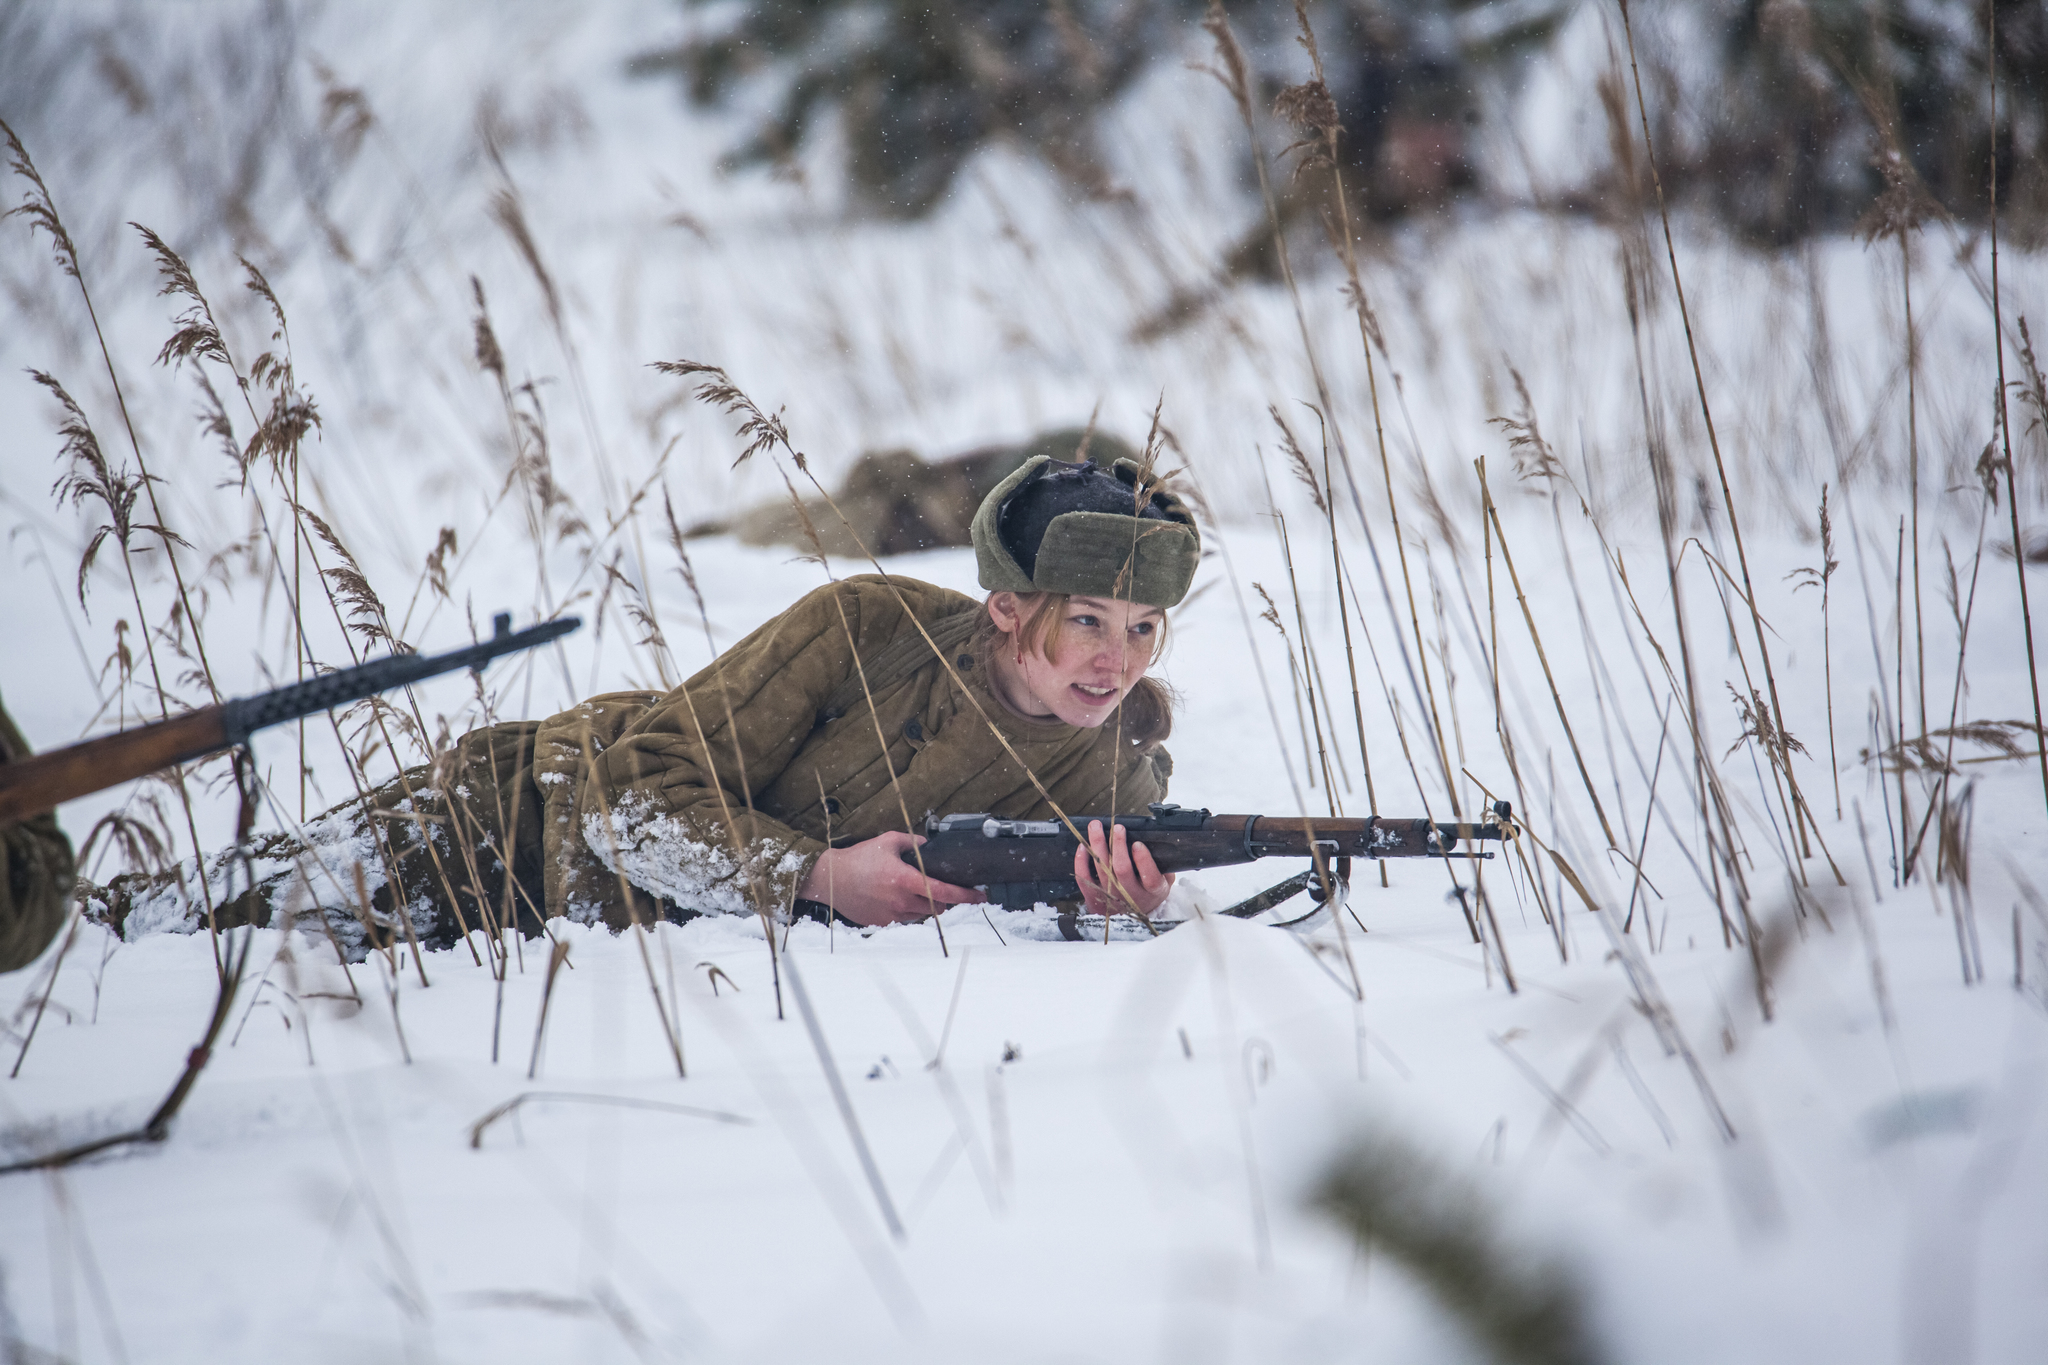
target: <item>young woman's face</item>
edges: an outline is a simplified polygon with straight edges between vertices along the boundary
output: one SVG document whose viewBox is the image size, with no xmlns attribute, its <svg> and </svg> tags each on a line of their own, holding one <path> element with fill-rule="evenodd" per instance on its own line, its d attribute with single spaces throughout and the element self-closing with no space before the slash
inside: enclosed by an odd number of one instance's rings
<svg viewBox="0 0 2048 1365">
<path fill-rule="evenodd" d="M 990 612 L 1006 638 L 997 646 L 994 682 L 1005 703 L 1025 717 L 1052 717 L 1076 727 L 1097 728 L 1104 724 L 1130 689 L 1147 673 L 1165 616 L 1161 609 L 1118 600 L 1076 595 L 1068 599 L 1061 616 L 1057 645 L 1048 653 L 1026 646 L 1020 651 L 1016 639 L 1029 610 L 1015 594 L 998 593 L 990 604 Z"/>
</svg>

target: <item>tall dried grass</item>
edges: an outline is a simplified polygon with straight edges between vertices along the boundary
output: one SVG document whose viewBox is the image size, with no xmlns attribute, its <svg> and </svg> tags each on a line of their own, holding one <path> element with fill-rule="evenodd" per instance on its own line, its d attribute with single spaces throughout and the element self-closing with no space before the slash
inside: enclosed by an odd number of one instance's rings
<svg viewBox="0 0 2048 1365">
<path fill-rule="evenodd" d="M 1304 812 L 1312 802 L 1335 816 L 1349 788 L 1353 738 L 1367 809 L 1406 805 L 1391 794 L 1405 767 L 1413 801 L 1458 812 L 1473 789 L 1512 796 L 1525 835 L 1485 878 L 1444 859 L 1449 888 L 1486 968 L 1517 984 L 1493 896 L 1532 899 L 1561 962 L 1590 914 L 1667 1052 L 1684 1060 L 1711 1126 L 1725 1143 L 1738 1137 L 1656 980 L 1674 912 L 1712 905 L 1725 949 L 1746 958 L 1758 1015 L 1774 1016 L 1774 971 L 1785 944 L 1755 914 L 1755 887 L 1782 874 L 1799 915 L 1819 904 L 1804 889 L 1817 859 L 1846 884 L 1826 834 L 1846 828 L 1834 699 L 1872 692 L 1871 737 L 1863 752 L 1864 795 L 1885 812 L 1896 887 L 1920 880 L 1952 918 L 1965 982 L 1986 979 L 1973 895 L 1972 820 L 1981 803 L 1968 775 L 2036 761 L 2048 791 L 2027 571 L 2035 556 L 2021 512 L 2040 501 L 2027 458 L 2048 425 L 2048 396 L 2026 322 L 2008 338 L 1993 166 L 1992 270 L 1985 295 L 1997 351 L 1995 416 L 1975 484 L 1936 493 L 1922 455 L 1927 293 L 1914 291 L 1916 236 L 1922 231 L 1914 186 L 1895 173 L 1869 240 L 1896 243 L 1903 319 L 1904 430 L 1854 435 L 1841 411 L 1818 286 L 1811 292 L 1814 404 L 1834 441 L 1834 472 L 1818 493 L 1818 563 L 1786 577 L 1818 590 L 1833 828 L 1827 831 L 1804 792 L 1820 779 L 1818 742 L 1795 738 L 1784 698 L 1812 676 L 1794 670 L 1784 598 L 1769 608 L 1756 527 L 1804 514 L 1812 483 L 1800 484 L 1797 514 L 1768 506 L 1770 484 L 1742 442 L 1723 439 L 1743 398 L 1707 349 L 1684 223 L 1674 228 L 1624 3 L 1629 68 L 1602 83 L 1624 201 L 1608 207 L 1639 428 L 1618 468 L 1612 451 L 1571 452 L 1553 393 L 1504 362 L 1503 400 L 1472 417 L 1495 423 L 1517 479 L 1483 457 L 1437 484 L 1446 452 L 1415 434 L 1402 368 L 1426 375 L 1441 359 L 1387 323 L 1401 306 L 1393 247 L 1354 221 L 1343 192 L 1340 138 L 1307 10 L 1296 7 L 1307 78 L 1279 96 L 1272 113 L 1295 130 L 1295 165 L 1329 171 L 1327 249 L 1284 231 L 1256 86 L 1220 3 L 1205 23 L 1215 71 L 1242 127 L 1281 272 L 1273 328 L 1297 337 L 1321 447 L 1302 440 L 1283 378 L 1252 420 L 1279 430 L 1278 453 L 1230 457 L 1268 486 L 1290 601 L 1250 584 L 1280 642 L 1253 645 L 1265 689 L 1262 647 L 1284 655 L 1297 715 L 1297 735 L 1284 730 L 1283 700 L 1265 688 L 1272 747 L 1244 763 L 1277 763 Z M 155 359 L 189 377 L 200 409 L 200 440 L 219 452 L 227 478 L 207 496 L 234 508 L 252 527 L 239 551 L 170 524 L 162 492 L 168 486 L 146 457 L 161 416 L 131 411 L 77 251 L 49 187 L 12 130 L 0 126 L 27 198 L 15 212 L 50 242 L 59 274 L 74 283 L 127 436 L 124 453 L 109 453 L 93 428 L 91 391 L 37 374 L 55 412 L 64 507 L 82 519 L 74 590 L 83 607 L 120 597 L 108 636 L 114 707 L 119 720 L 163 715 L 221 692 L 208 653 L 207 583 L 247 565 L 249 578 L 284 601 L 294 676 L 401 649 L 467 610 L 478 549 L 499 514 L 523 527 L 535 612 L 551 617 L 584 602 L 624 655 L 591 665 L 589 691 L 615 677 L 674 685 L 683 669 L 671 586 L 658 592 L 645 547 L 649 535 L 674 556 L 708 656 L 717 602 L 701 586 L 666 478 L 673 440 L 640 469 L 617 457 L 587 377 L 551 246 L 499 159 L 491 212 L 540 300 L 566 373 L 594 480 L 558 467 L 546 376 L 528 370 L 516 331 L 500 331 L 481 280 L 465 271 L 467 351 L 491 430 L 488 442 L 505 457 L 475 519 L 439 528 L 408 596 L 359 558 L 320 490 L 322 409 L 297 369 L 278 277 L 242 260 L 238 283 L 267 335 L 250 359 L 232 342 L 196 271 L 161 235 L 139 228 L 163 295 L 171 300 L 170 331 Z M 447 763 L 451 734 L 467 718 L 524 713 L 510 682 L 450 720 L 411 695 L 364 707 L 328 723 L 349 787 L 359 796 L 417 763 Z M 1982 625 L 1973 626 L 1991 518 L 2007 522 L 2033 705 L 2031 716 L 1973 714 L 1971 670 L 1987 669 Z M 845 519 L 767 387 L 744 391 L 723 368 L 695 361 L 659 363 L 693 398 L 736 419 L 739 461 L 778 461 Z M 464 942 L 496 978 L 495 1061 L 508 975 L 524 968 L 515 877 L 487 895 L 480 836 L 452 839 L 435 875 L 459 915 L 465 896 L 481 918 Z M 382 958 L 394 1030 L 403 1037 L 400 941 L 409 941 L 420 985 L 425 964 L 404 914 L 373 913 L 360 868 L 338 903 L 361 908 L 369 944 Z M 623 887 L 647 983 L 677 1074 L 685 1074 L 672 964 L 664 997 L 637 893 Z M 130 840 L 133 861 L 165 862 L 198 846 L 194 805 L 218 768 L 171 776 L 189 848 L 155 830 Z M 1533 580 L 1548 553 L 1544 534 L 1531 537 L 1510 488 L 1547 500 L 1570 597 Z M 1358 1175 L 1343 1214 L 1387 1238 L 1385 1172 Z M 1623 519 L 1639 500 L 1653 505 L 1662 573 L 1645 580 L 1627 560 L 1638 540 Z M 296 786 L 298 820 L 318 787 L 304 738 L 270 794 L 282 821 Z M 1318 325 L 1316 290 L 1334 291 L 1357 333 L 1356 359 L 1325 355 L 1327 329 Z M 788 908 L 749 896 L 763 922 L 780 1013 Z M 1347 447 L 1346 423 L 1370 420 L 1383 478 L 1368 495 Z M 1476 1243 L 1430 1249 L 1445 1220 L 1417 1223 L 1415 1254 L 1463 1258 L 1445 1274 L 1465 1275 L 1489 1253 Z M 1008 1184 L 1007 1125 L 1000 1076 L 990 1077 L 995 1186 Z M 1864 612 L 1868 662 L 1832 648 L 1837 611 Z M 1227 537 L 1234 527 L 1203 512 L 1253 640 L 1253 605 L 1241 591 Z M 1259 350 L 1241 316 L 1222 306 L 1214 330 L 1218 350 Z M 1555 1298 L 1543 1284 L 1515 1310 L 1558 1340 Z M 564 944 L 551 945 L 530 1064 L 535 1072 Z M 1655 350 L 1673 315 L 1687 347 L 1682 365 L 1662 366 Z M 1929 683 L 1929 657 L 1952 628 L 1954 674 Z M 1847 804 L 1863 841 L 1873 896 L 1883 894 L 1857 794 Z M 1519 1332 L 1495 1304 L 1466 1309 L 1485 1331 Z M 1923 553 L 1952 620 L 1924 610 Z M 336 125 L 365 136 L 367 109 L 343 98 Z M 1583 643 L 1585 691 L 1569 676 L 1578 667 L 1557 632 L 1577 630 Z M 712 724 L 689 708 L 699 750 L 713 763 Z M 1950 549 L 1944 527 L 1966 526 L 1977 543 L 1967 556 Z M 377 828 L 376 855 L 397 878 L 391 830 Z M 1371 902 L 1352 900 L 1335 920 L 1367 927 Z M 1599 561 L 1573 560 L 1571 532 L 1598 544 Z M 1727 655 L 1733 706 L 1721 699 L 1714 660 Z M 1662 878 L 1682 861 L 1699 883 L 1681 890 Z M 752 804 L 743 769 L 725 818 Z M 1292 554 L 1303 526 L 1329 546 Z M 1655 747 L 1629 717 L 1655 716 Z M 1528 705 L 1522 683 L 1541 676 L 1544 694 Z M 161 563 L 170 583 L 156 582 L 136 561 Z M 1157 408 L 1149 455 L 1167 442 Z M 1472 350 L 1503 350 L 1491 333 L 1473 338 Z M 1596 624 L 1603 584 L 1613 620 Z M 1316 869 L 1326 897 L 1339 869 Z M 565 689 L 582 683 L 554 656 Z M 1939 714 L 1938 691 L 1950 681 L 1949 712 Z M 1340 724 L 1347 683 L 1353 725 Z M 884 1185 L 877 1204 L 894 1218 Z"/>
</svg>

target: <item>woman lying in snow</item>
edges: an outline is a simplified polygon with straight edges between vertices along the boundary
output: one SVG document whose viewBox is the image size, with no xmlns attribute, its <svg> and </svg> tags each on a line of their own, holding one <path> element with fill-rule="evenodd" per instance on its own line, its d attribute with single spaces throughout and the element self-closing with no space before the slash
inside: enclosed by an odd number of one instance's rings
<svg viewBox="0 0 2048 1365">
<path fill-rule="evenodd" d="M 355 906 L 358 869 L 377 920 L 388 926 L 401 903 L 422 942 L 447 945 L 474 928 L 511 923 L 536 933 L 541 915 L 622 927 L 684 912 L 785 913 L 800 900 L 828 905 L 855 924 L 885 924 L 982 898 L 973 889 L 925 879 L 911 860 L 925 812 L 986 811 L 1008 818 L 1139 812 L 1167 795 L 1170 694 L 1146 674 L 1163 639 L 1164 611 L 1184 598 L 1200 555 L 1199 535 L 1185 506 L 1123 459 L 1111 470 L 1038 456 L 993 490 L 974 518 L 973 537 L 985 601 L 900 576 L 862 575 L 816 589 L 671 693 L 606 693 L 545 721 L 498 724 L 467 733 L 438 765 L 417 768 L 307 824 L 303 839 L 276 834 L 256 846 L 252 867 L 225 853 L 206 869 L 217 924 L 268 923 L 318 909 L 353 950 L 365 937 Z M 1077 850 L 1076 875 L 1090 909 L 1158 909 L 1172 882 L 1118 826 L 1110 843 L 1092 827 L 1093 858 Z M 206 923 L 190 877 L 127 877 L 92 895 L 97 912 L 129 936 Z M 1124 894 L 1105 890 L 1104 863 Z M 500 850 L 512 849 L 509 885 Z"/>
</svg>

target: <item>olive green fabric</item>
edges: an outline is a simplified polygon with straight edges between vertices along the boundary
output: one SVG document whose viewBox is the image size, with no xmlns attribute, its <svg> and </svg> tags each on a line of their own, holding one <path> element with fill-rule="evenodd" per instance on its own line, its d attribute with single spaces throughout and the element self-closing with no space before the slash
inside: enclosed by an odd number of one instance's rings
<svg viewBox="0 0 2048 1365">
<path fill-rule="evenodd" d="M 621 926 L 682 911 L 752 912 L 759 900 L 778 913 L 789 906 L 825 845 L 856 842 L 935 813 L 985 810 L 1010 818 L 1046 818 L 1052 811 L 991 732 L 986 714 L 1067 812 L 1103 812 L 1133 813 L 1165 797 L 1171 759 L 1160 746 L 1119 742 L 1115 721 L 1095 730 L 1019 719 L 995 700 L 969 647 L 949 648 L 950 673 L 920 640 L 916 622 L 954 642 L 979 602 L 917 580 L 860 576 L 815 590 L 671 693 L 607 693 L 544 721 L 493 725 L 462 737 L 440 770 L 416 767 L 370 795 L 371 816 L 352 801 L 307 824 L 305 838 L 275 836 L 257 846 L 246 871 L 232 854 L 215 858 L 206 869 L 218 924 L 269 923 L 319 910 L 346 953 L 358 954 L 367 938 L 351 889 L 360 866 L 380 938 L 405 915 L 421 940 L 438 945 L 508 916 L 531 932 L 542 914 Z M 204 912 L 167 877 L 124 877 L 100 893 L 109 920 L 129 934 L 201 926 Z M 910 640 L 922 647 L 913 667 L 879 667 L 866 697 L 832 720 L 820 716 L 855 674 L 854 655 L 883 664 Z M 512 848 L 510 886 L 499 850 Z"/>
<path fill-rule="evenodd" d="M 1185 504 L 1165 490 L 1155 488 L 1152 504 L 1167 516 L 1165 522 L 1106 512 L 1068 512 L 1054 518 L 1041 541 L 1033 573 L 1027 574 L 1002 542 L 998 524 L 1003 503 L 1050 462 L 1048 456 L 1037 456 L 1026 462 L 987 495 L 975 515 L 972 530 L 981 586 L 991 591 L 1067 593 L 1120 599 L 1165 609 L 1179 604 L 1190 587 L 1201 553 L 1199 533 Z M 1138 463 L 1119 458 L 1110 472 L 1135 490 L 1143 475 Z"/>
<path fill-rule="evenodd" d="M 0 972 L 14 971 L 34 961 L 62 928 L 76 882 L 72 847 L 51 812 L 0 827 L 0 854 L 4 854 L 4 876 L 0 876 Z M 0 762 L 12 762 L 33 752 L 0 705 Z"/>
</svg>

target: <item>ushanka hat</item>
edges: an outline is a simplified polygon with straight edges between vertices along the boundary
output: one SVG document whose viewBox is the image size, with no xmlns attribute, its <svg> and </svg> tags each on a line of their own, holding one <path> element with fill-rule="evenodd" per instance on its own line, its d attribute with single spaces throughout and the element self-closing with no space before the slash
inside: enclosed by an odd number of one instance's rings
<svg viewBox="0 0 2048 1365">
<path fill-rule="evenodd" d="M 1111 469 L 1037 456 L 1024 463 L 985 498 L 971 523 L 981 586 L 989 591 L 1052 592 L 1122 599 L 1165 609 L 1176 605 L 1186 596 L 1202 551 L 1193 516 L 1179 498 L 1155 485 L 1141 483 L 1140 465 L 1120 458 Z"/>
</svg>

